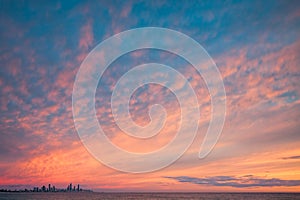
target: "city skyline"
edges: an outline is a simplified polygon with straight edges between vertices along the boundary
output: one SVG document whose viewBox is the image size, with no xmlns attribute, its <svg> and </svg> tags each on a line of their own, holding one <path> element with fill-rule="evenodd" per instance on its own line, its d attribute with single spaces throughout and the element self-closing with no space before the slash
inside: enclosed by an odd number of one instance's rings
<svg viewBox="0 0 300 200">
<path fill-rule="evenodd" d="M 72 183 L 68 184 L 66 188 L 56 188 L 55 185 L 51 185 L 49 182 L 48 187 L 44 185 L 43 185 L 40 187 L 36 187 L 36 186 L 28 188 L 27 188 L 23 186 L 19 185 L 19 187 L 24 187 L 21 189 L 13 189 L 9 186 L 1 186 L 0 184 L 0 192 L 92 192 L 92 190 L 88 189 L 84 189 L 80 187 L 80 184 L 74 185 L 72 188 Z"/>
</svg>

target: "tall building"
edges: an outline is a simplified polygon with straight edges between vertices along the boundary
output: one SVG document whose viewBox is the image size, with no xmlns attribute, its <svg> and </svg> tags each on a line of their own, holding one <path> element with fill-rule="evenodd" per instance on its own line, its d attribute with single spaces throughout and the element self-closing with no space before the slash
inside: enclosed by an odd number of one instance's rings
<svg viewBox="0 0 300 200">
<path fill-rule="evenodd" d="M 77 191 L 81 190 L 80 189 L 79 183 L 77 186 Z"/>
<path fill-rule="evenodd" d="M 50 193 L 51 189 L 51 184 L 48 184 L 48 190 Z"/>
</svg>

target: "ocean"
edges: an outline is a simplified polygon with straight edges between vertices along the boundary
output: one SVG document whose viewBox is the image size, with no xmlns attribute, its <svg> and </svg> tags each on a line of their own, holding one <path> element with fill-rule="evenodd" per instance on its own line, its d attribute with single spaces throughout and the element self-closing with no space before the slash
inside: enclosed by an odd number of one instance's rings
<svg viewBox="0 0 300 200">
<path fill-rule="evenodd" d="M 112 193 L 82 192 L 83 193 L 77 193 L 0 193 L 0 200 L 53 200 L 51 199 L 60 200 L 67 200 L 71 199 L 76 200 L 96 200 L 103 199 L 112 200 L 116 199 L 121 200 L 135 200 L 139 199 L 160 200 L 164 199 L 171 200 L 181 199 L 198 200 L 261 200 L 271 200 L 275 199 L 284 200 L 289 200 L 300 199 L 300 193 Z"/>
</svg>

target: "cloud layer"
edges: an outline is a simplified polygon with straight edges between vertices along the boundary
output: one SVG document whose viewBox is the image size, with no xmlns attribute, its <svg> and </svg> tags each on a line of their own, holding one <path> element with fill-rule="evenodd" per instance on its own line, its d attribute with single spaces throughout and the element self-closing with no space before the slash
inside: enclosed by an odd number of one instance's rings
<svg viewBox="0 0 300 200">
<path fill-rule="evenodd" d="M 284 180 L 276 178 L 266 178 L 256 177 L 252 175 L 248 175 L 240 177 L 230 176 L 218 176 L 210 177 L 198 178 L 186 176 L 170 177 L 163 177 L 166 178 L 172 179 L 185 183 L 190 183 L 202 185 L 219 186 L 228 186 L 237 188 L 258 187 L 264 187 L 285 186 L 299 186 L 300 184 L 300 180 Z"/>
<path fill-rule="evenodd" d="M 17 2 L 11 1 L 2 2 L 0 8 L 0 169 L 1 185 L 39 185 L 51 182 L 58 186 L 64 186 L 71 182 L 80 182 L 105 191 L 113 189 L 142 191 L 155 190 L 160 191 L 181 190 L 183 182 L 197 183 L 191 185 L 191 191 L 208 190 L 214 185 L 219 189 L 228 186 L 230 190 L 251 189 L 254 185 L 256 190 L 273 186 L 269 191 L 278 191 L 277 185 L 284 191 L 299 191 L 300 170 L 299 166 L 300 144 L 300 89 L 299 85 L 300 47 L 300 6 L 298 1 L 244 1 L 240 2 L 178 1 L 117 1 L 79 2 L 58 0 L 41 3 L 34 1 Z M 110 102 L 112 92 L 117 82 L 123 74 L 137 65 L 153 62 L 164 64 L 174 68 L 188 79 L 198 98 L 200 113 L 198 134 L 193 144 L 181 158 L 171 166 L 155 173 L 142 175 L 123 174 L 106 167 L 92 157 L 81 143 L 74 125 L 72 111 L 72 91 L 77 72 L 82 62 L 91 50 L 102 41 L 115 34 L 130 29 L 149 26 L 162 27 L 177 30 L 193 38 L 203 46 L 215 61 L 223 78 L 227 96 L 227 112 L 225 125 L 219 141 L 209 156 L 201 160 L 197 159 L 200 145 L 207 130 L 211 114 L 210 96 L 203 79 L 189 63 L 180 57 L 167 52 L 146 49 L 128 53 L 113 62 L 100 81 L 95 96 L 97 117 L 109 139 L 118 146 L 129 151 L 142 153 L 154 151 L 166 145 L 174 136 L 180 125 L 180 106 L 173 93 L 163 87 L 153 84 L 142 87 L 135 91 L 129 103 L 131 118 L 141 126 L 147 125 L 150 120 L 148 113 L 150 107 L 155 104 L 161 104 L 168 114 L 165 125 L 159 134 L 147 140 L 141 140 L 124 134 L 115 123 L 112 113 Z M 178 90 L 183 89 L 184 85 L 180 81 L 173 79 L 172 84 Z M 109 52 L 99 54 L 99 63 L 103 62 Z M 123 159 L 108 152 L 115 160 Z M 244 178 L 243 174 L 254 174 Z M 266 176 L 278 179 L 260 178 Z M 203 171 L 207 177 L 199 178 L 192 177 L 203 177 Z"/>
</svg>

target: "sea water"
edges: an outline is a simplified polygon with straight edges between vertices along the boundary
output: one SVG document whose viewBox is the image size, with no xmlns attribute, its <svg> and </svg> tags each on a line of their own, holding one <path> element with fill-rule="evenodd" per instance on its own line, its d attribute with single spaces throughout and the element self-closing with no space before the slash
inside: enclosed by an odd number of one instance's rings
<svg viewBox="0 0 300 200">
<path fill-rule="evenodd" d="M 106 199 L 131 200 L 142 199 L 159 200 L 163 199 L 172 200 L 180 199 L 201 200 L 247 200 L 271 200 L 275 199 L 286 200 L 300 199 L 300 193 L 106 193 L 90 192 L 66 193 L 60 192 L 62 193 L 0 193 L 0 200 L 5 200 L 9 199 L 16 200 L 53 200 L 51 199 L 60 200 L 67 200 L 71 199 L 78 200 L 91 200 Z"/>
</svg>

